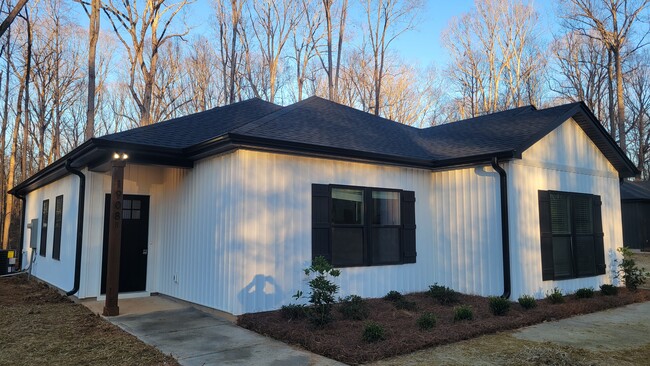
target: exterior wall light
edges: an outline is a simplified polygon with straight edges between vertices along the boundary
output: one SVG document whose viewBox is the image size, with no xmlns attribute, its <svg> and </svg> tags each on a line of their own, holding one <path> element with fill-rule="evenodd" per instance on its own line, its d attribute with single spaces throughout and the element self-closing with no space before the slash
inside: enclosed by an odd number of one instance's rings
<svg viewBox="0 0 650 366">
<path fill-rule="evenodd" d="M 125 153 L 114 152 L 112 157 L 114 161 L 115 160 L 127 160 L 129 156 Z"/>
</svg>

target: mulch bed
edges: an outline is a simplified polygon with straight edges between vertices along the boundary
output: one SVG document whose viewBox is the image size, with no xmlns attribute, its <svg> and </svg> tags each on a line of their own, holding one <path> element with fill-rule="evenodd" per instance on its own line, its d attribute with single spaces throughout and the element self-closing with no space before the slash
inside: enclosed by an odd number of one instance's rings
<svg viewBox="0 0 650 366">
<path fill-rule="evenodd" d="M 618 296 L 605 296 L 597 292 L 591 299 L 577 299 L 573 296 L 565 296 L 565 304 L 552 304 L 546 300 L 538 300 L 536 309 L 524 310 L 518 303 L 513 303 L 507 316 L 495 316 L 490 311 L 487 298 L 461 294 L 459 305 L 471 305 L 475 320 L 454 322 L 453 306 L 440 305 L 426 293 L 417 293 L 405 295 L 406 299 L 417 303 L 417 311 L 397 310 L 392 302 L 381 299 L 366 299 L 371 315 L 364 321 L 345 320 L 336 308 L 333 313 L 335 320 L 323 329 L 316 329 L 306 320 L 288 320 L 283 318 L 279 311 L 245 314 L 239 317 L 238 325 L 287 343 L 300 346 L 312 352 L 349 364 L 357 364 L 370 362 L 393 356 L 409 353 L 420 349 L 464 340 L 487 334 L 599 311 L 638 302 L 650 301 L 650 290 L 640 290 L 632 292 L 620 287 Z M 373 321 L 382 325 L 386 332 L 386 340 L 374 343 L 367 343 L 361 338 L 365 321 Z M 437 318 L 437 324 L 432 330 L 426 331 L 418 329 L 416 321 L 423 312 L 433 313 Z"/>
</svg>

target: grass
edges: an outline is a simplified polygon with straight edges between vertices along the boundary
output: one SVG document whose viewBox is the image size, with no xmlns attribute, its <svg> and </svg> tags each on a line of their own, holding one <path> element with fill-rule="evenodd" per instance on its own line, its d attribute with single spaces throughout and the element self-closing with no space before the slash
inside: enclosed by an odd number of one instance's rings
<svg viewBox="0 0 650 366">
<path fill-rule="evenodd" d="M 471 306 L 474 316 L 472 320 L 454 322 L 454 307 L 440 304 L 426 292 L 404 295 L 405 300 L 415 302 L 417 311 L 397 310 L 392 302 L 381 299 L 366 299 L 369 311 L 368 321 L 382 326 L 388 336 L 385 340 L 374 343 L 365 342 L 362 338 L 364 322 L 348 320 L 335 311 L 335 320 L 323 329 L 315 329 L 306 321 L 288 321 L 280 316 L 279 312 L 268 312 L 242 315 L 237 319 L 240 325 L 257 332 L 288 343 L 298 345 L 312 352 L 350 364 L 368 363 L 395 356 L 408 354 L 421 349 L 452 343 L 485 335 L 519 328 L 540 323 L 603 310 L 628 304 L 650 300 L 650 291 L 630 292 L 623 288 L 617 296 L 603 296 L 596 294 L 593 298 L 583 299 L 576 299 L 572 296 L 565 298 L 565 303 L 552 304 L 546 299 L 537 301 L 537 307 L 527 310 L 517 303 L 512 303 L 507 315 L 503 316 L 492 315 L 488 298 L 459 294 L 457 305 Z M 436 327 L 426 332 L 421 331 L 417 320 L 425 313 L 436 314 Z M 546 357 L 543 355 L 536 355 L 534 349 L 530 357 Z"/>
<path fill-rule="evenodd" d="M 3 332 L 0 348 L 0 365 L 53 365 L 57 364 L 76 365 L 179 365 L 172 357 L 165 355 L 96 315 L 83 306 L 72 302 L 44 284 L 27 280 L 25 276 L 0 278 L 0 328 Z"/>
</svg>

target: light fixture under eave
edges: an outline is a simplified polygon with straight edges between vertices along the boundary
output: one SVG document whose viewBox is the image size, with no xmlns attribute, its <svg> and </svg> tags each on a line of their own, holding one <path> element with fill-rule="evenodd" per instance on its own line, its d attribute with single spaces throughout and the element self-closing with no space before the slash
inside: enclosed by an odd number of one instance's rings
<svg viewBox="0 0 650 366">
<path fill-rule="evenodd" d="M 130 157 L 129 156 L 127 153 L 119 152 L 114 152 L 112 156 L 113 160 L 126 160 Z"/>
</svg>

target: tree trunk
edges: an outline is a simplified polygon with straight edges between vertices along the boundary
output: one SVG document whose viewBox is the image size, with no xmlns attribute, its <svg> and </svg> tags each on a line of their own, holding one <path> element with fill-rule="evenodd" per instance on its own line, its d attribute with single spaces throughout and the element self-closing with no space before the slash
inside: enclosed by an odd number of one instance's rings
<svg viewBox="0 0 650 366">
<path fill-rule="evenodd" d="M 341 16 L 339 30 L 337 52 L 337 60 L 336 67 L 335 82 L 334 89 L 336 97 L 335 96 L 337 103 L 339 100 L 339 90 L 340 70 L 342 50 L 343 43 L 344 37 L 344 32 L 346 24 L 347 12 L 348 0 L 344 0 L 341 10 Z"/>
<path fill-rule="evenodd" d="M 85 140 L 88 140 L 94 137 L 95 125 L 95 106 L 96 72 L 96 54 L 100 23 L 100 6 L 101 0 L 92 0 L 92 5 L 89 23 L 89 42 L 88 65 L 88 85 L 87 108 L 87 120 L 84 133 Z"/>
<path fill-rule="evenodd" d="M 22 112 L 22 101 L 25 88 L 25 83 L 24 84 L 21 79 L 17 100 L 16 113 L 12 135 L 12 145 L 9 165 L 7 177 L 7 187 L 13 188 L 15 180 L 16 163 L 18 150 L 18 137 L 20 129 L 20 124 Z M 7 198 L 5 202 L 5 215 L 3 225 L 2 246 L 4 250 L 8 247 L 9 231 L 11 224 L 14 202 L 12 195 L 7 195 Z"/>
<path fill-rule="evenodd" d="M 627 154 L 627 143 L 625 125 L 625 112 L 623 84 L 623 78 L 621 60 L 620 49 L 616 48 L 614 51 L 614 56 L 616 77 L 617 89 L 617 103 L 618 111 L 617 118 L 619 138 L 619 144 L 622 150 Z"/>
<path fill-rule="evenodd" d="M 231 45 L 230 68 L 229 91 L 229 103 L 231 104 L 235 102 L 235 85 L 236 59 L 236 42 L 238 33 L 237 28 L 239 21 L 240 13 L 239 15 L 237 0 L 231 0 L 232 16 L 232 32 Z"/>
<path fill-rule="evenodd" d="M 610 125 L 610 133 L 613 138 L 616 139 L 617 126 L 614 99 L 614 86 L 613 88 L 614 75 L 612 55 L 612 51 L 608 49 L 608 78 L 607 82 L 608 90 L 608 106 Z"/>
<path fill-rule="evenodd" d="M 0 141 L 0 152 L 1 165 L 0 174 L 2 193 L 2 201 L 0 216 L 0 238 L 3 238 L 2 243 L 7 243 L 4 239 L 4 221 L 7 208 L 6 205 L 7 191 L 9 187 L 7 185 L 5 169 L 6 165 L 5 150 L 6 152 L 6 133 L 8 125 L 9 111 L 9 82 L 11 70 L 11 50 L 10 46 L 11 34 L 10 29 L 7 31 L 6 44 L 6 60 L 4 100 L 4 104 L 2 126 Z"/>
<path fill-rule="evenodd" d="M 21 162 L 21 182 L 28 177 L 27 156 L 29 145 L 28 143 L 29 139 L 29 127 L 30 123 L 29 118 L 29 109 L 30 97 L 29 88 L 31 68 L 32 40 L 32 35 L 31 24 L 28 16 L 26 17 L 27 27 L 27 49 L 24 86 L 24 111 L 23 134 L 23 138 Z"/>
</svg>

